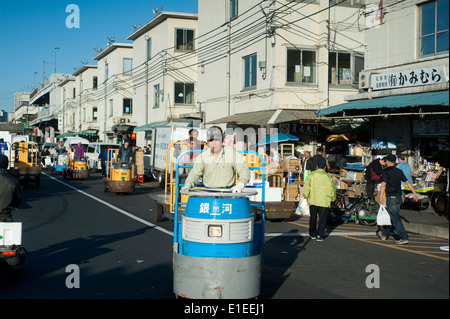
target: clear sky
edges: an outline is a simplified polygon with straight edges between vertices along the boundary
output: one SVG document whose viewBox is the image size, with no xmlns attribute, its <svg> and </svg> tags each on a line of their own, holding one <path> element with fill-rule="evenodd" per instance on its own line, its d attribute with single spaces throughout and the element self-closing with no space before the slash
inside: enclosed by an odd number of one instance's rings
<svg viewBox="0 0 450 319">
<path fill-rule="evenodd" d="M 63 0 L 0 0 L 0 109 L 9 112 L 14 112 L 14 91 L 33 91 L 33 86 L 42 82 L 44 62 L 45 60 L 45 73 L 47 77 L 54 73 L 55 63 L 55 47 L 60 47 L 56 52 L 56 73 L 74 73 L 74 67 L 81 67 L 81 61 L 86 61 L 90 64 L 97 64 L 92 58 L 97 54 L 92 48 L 107 48 L 107 37 L 115 37 L 116 43 L 132 43 L 125 38 L 133 32 L 131 25 L 145 24 L 155 16 L 151 9 L 163 7 L 164 11 L 191 13 L 198 13 L 198 0 Z M 76 4 L 79 9 L 79 28 L 67 28 L 66 20 L 74 11 L 66 12 L 66 7 L 71 4 Z"/>
</svg>

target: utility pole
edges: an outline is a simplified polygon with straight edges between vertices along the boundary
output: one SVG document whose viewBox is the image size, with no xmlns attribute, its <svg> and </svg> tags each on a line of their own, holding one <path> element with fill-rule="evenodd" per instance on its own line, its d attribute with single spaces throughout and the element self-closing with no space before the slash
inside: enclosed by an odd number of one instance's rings
<svg viewBox="0 0 450 319">
<path fill-rule="evenodd" d="M 61 49 L 59 47 L 55 47 L 54 56 L 54 73 L 56 73 L 56 50 L 57 50 Z"/>
</svg>

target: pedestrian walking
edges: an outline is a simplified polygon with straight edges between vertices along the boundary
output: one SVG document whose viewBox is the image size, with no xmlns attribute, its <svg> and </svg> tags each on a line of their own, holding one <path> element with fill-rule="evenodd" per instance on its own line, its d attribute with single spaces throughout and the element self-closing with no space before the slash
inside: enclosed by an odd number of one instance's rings
<svg viewBox="0 0 450 319">
<path fill-rule="evenodd" d="M 316 167 L 316 170 L 310 173 L 304 185 L 303 192 L 303 197 L 307 200 L 310 210 L 309 233 L 311 239 L 315 239 L 322 242 L 327 222 L 327 218 L 331 202 L 336 201 L 336 189 L 331 176 L 325 171 L 326 163 L 325 159 L 323 157 L 318 159 Z M 317 217 L 319 217 L 319 222 L 317 226 Z"/>
<path fill-rule="evenodd" d="M 407 244 L 409 239 L 408 235 L 400 218 L 399 212 L 402 201 L 401 181 L 405 182 L 414 195 L 414 201 L 418 201 L 418 196 L 414 189 L 413 185 L 409 182 L 402 171 L 395 166 L 396 160 L 396 156 L 392 154 L 388 154 L 384 159 L 386 163 L 387 167 L 383 172 L 381 179 L 380 196 L 380 205 L 386 205 L 386 208 L 391 218 L 391 226 L 383 228 L 382 230 L 377 232 L 379 238 L 383 240 L 388 240 L 389 235 L 393 234 L 399 237 L 398 244 Z"/>
<path fill-rule="evenodd" d="M 410 166 L 405 160 L 406 159 L 404 155 L 399 155 L 398 158 L 398 164 L 395 166 L 403 172 L 408 181 L 412 184 L 413 184 L 412 175 L 412 170 Z M 402 181 L 400 185 L 404 187 L 407 184 Z"/>
</svg>

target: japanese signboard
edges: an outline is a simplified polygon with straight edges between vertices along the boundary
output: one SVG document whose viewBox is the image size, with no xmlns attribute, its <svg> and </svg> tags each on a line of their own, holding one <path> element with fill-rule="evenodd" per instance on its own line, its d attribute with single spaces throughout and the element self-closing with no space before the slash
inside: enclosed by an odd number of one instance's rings
<svg viewBox="0 0 450 319">
<path fill-rule="evenodd" d="M 293 123 L 283 123 L 278 125 L 278 131 L 281 133 L 286 133 L 296 135 L 317 135 L 318 129 L 317 124 L 313 124 Z"/>
<path fill-rule="evenodd" d="M 437 66 L 433 67 L 426 67 L 418 69 L 409 70 L 394 72 L 379 74 L 371 74 L 371 83 L 373 90 L 378 90 L 398 88 L 426 85 L 444 83 L 448 81 L 444 66 Z"/>
</svg>

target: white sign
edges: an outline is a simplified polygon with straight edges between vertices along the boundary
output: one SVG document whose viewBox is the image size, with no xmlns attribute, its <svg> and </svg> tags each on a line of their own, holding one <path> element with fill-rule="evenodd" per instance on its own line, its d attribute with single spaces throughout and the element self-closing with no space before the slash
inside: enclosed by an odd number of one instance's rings
<svg viewBox="0 0 450 319">
<path fill-rule="evenodd" d="M 379 4 L 372 3 L 370 4 L 366 4 L 366 13 L 365 11 L 366 19 L 366 26 L 367 28 L 371 28 L 373 27 L 378 28 L 381 23 L 382 23 L 384 18 L 383 9 L 383 4 L 382 0 L 381 0 Z"/>
<path fill-rule="evenodd" d="M 438 66 L 434 67 L 426 67 L 418 69 L 378 74 L 371 74 L 371 83 L 373 90 L 378 90 L 418 86 L 442 83 L 446 83 L 448 81 L 444 66 Z"/>
</svg>

